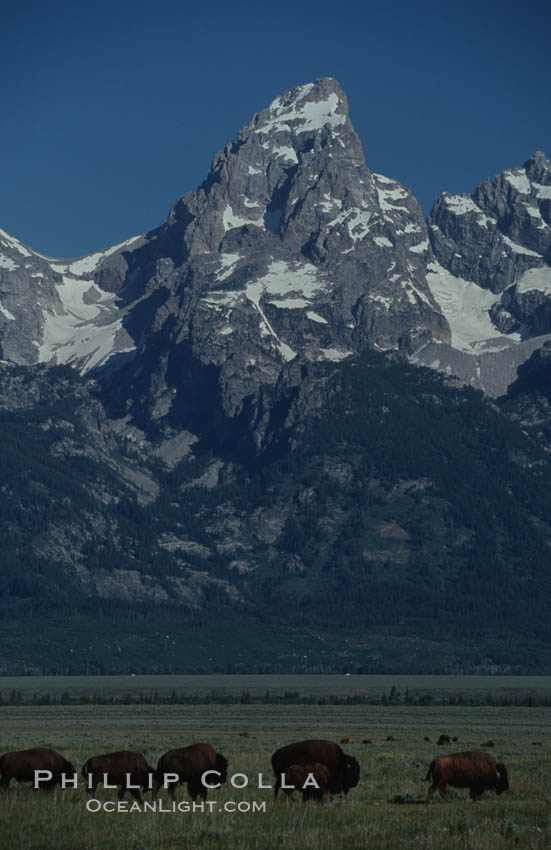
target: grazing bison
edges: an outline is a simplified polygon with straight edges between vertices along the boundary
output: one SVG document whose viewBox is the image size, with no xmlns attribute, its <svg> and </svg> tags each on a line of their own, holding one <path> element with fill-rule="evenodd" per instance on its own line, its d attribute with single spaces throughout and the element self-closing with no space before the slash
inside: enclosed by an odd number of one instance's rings
<svg viewBox="0 0 551 850">
<path fill-rule="evenodd" d="M 489 740 L 487 741 L 482 743 L 481 746 L 487 748 L 491 748 L 495 746 L 495 742 L 493 740 Z"/>
<path fill-rule="evenodd" d="M 61 755 L 50 748 L 37 747 L 26 750 L 6 753 L 0 759 L 0 786 L 7 788 L 12 778 L 20 782 L 35 782 L 35 771 L 50 771 L 52 775 L 51 779 L 39 783 L 42 789 L 51 789 L 57 784 L 61 784 L 63 776 L 72 777 L 75 772 L 74 766 Z"/>
<path fill-rule="evenodd" d="M 370 744 L 372 743 L 371 739 L 363 739 L 362 742 L 362 744 Z"/>
<path fill-rule="evenodd" d="M 175 788 L 180 783 L 188 782 L 188 792 L 194 801 L 199 795 L 206 800 L 208 787 L 213 787 L 226 781 L 227 775 L 228 760 L 222 755 L 217 753 L 209 743 L 196 743 L 180 749 L 170 750 L 160 757 L 156 768 L 153 784 L 153 799 L 164 784 L 172 800 L 175 801 Z M 206 777 L 206 782 L 202 781 L 203 774 L 209 771 L 216 772 Z"/>
<path fill-rule="evenodd" d="M 486 753 L 475 751 L 469 751 L 437 757 L 430 764 L 426 778 L 432 780 L 432 784 L 428 791 L 427 802 L 431 800 L 434 791 L 438 790 L 443 800 L 447 801 L 446 792 L 446 785 L 459 788 L 469 788 L 470 797 L 474 801 L 482 795 L 484 791 L 493 788 L 498 795 L 509 788 L 507 771 L 505 765 L 495 762 L 493 758 Z"/>
<path fill-rule="evenodd" d="M 352 737 L 345 737 L 341 739 L 340 743 L 343 744 L 352 744 L 353 742 L 353 741 Z"/>
<path fill-rule="evenodd" d="M 430 742 L 430 738 L 428 736 L 424 736 L 424 741 L 426 742 Z"/>
<path fill-rule="evenodd" d="M 302 799 L 305 804 L 311 798 L 321 803 L 329 782 L 329 770 L 325 765 L 318 763 L 312 764 L 292 764 L 285 772 L 285 787 L 284 792 L 289 800 L 294 790 L 299 790 L 302 795 Z"/>
<path fill-rule="evenodd" d="M 293 765 L 298 764 L 302 765 L 319 763 L 327 767 L 329 774 L 327 789 L 330 793 L 348 793 L 349 789 L 358 785 L 360 771 L 358 762 L 353 756 L 345 754 L 338 744 L 330 741 L 313 739 L 290 744 L 277 750 L 272 756 L 271 760 L 276 780 L 274 787 L 274 797 L 277 797 L 281 784 L 282 775 Z"/>
<path fill-rule="evenodd" d="M 446 745 L 450 743 L 450 739 L 449 735 L 441 734 L 437 742 L 437 745 L 441 746 Z"/>
<path fill-rule="evenodd" d="M 129 786 L 141 786 L 144 792 L 151 789 L 150 778 L 154 773 L 154 769 L 149 766 L 141 753 L 130 751 L 119 751 L 89 758 L 82 768 L 81 773 L 87 784 L 86 789 L 91 796 L 95 795 L 96 788 L 99 783 L 116 785 L 120 786 L 117 796 L 120 801 L 123 797 L 127 789 L 137 801 L 141 802 L 140 789 Z"/>
<path fill-rule="evenodd" d="M 249 736 L 249 735 L 248 731 L 242 731 L 238 733 L 239 737 L 248 738 Z"/>
</svg>

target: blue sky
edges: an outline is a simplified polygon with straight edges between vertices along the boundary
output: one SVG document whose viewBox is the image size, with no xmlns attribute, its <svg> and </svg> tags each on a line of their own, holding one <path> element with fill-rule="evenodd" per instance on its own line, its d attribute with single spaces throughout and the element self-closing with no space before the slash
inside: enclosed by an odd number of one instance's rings
<svg viewBox="0 0 551 850">
<path fill-rule="evenodd" d="M 363 144 L 368 167 L 399 180 L 412 189 L 427 212 L 439 191 L 471 191 L 481 179 L 523 162 L 538 148 L 551 155 L 551 132 L 549 40 L 551 13 L 548 3 L 526 6 L 488 2 L 373 2 L 280 0 L 276 2 L 192 3 L 174 0 L 98 0 L 94 3 L 13 1 L 2 17 L 0 56 L 2 79 L 0 150 L 3 164 L 0 226 L 38 251 L 52 256 L 79 256 L 158 226 L 174 201 L 204 180 L 214 153 L 230 141 L 254 113 L 287 88 L 327 75 L 337 78 L 348 95 L 351 118 Z"/>
</svg>

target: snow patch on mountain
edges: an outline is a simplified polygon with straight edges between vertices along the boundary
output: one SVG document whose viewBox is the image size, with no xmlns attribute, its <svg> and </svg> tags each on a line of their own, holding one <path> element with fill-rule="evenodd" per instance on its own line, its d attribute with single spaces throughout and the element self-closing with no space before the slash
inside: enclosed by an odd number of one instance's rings
<svg viewBox="0 0 551 850">
<path fill-rule="evenodd" d="M 547 266 L 545 267 L 531 269 L 524 273 L 519 279 L 516 284 L 516 288 L 517 292 L 539 291 L 547 294 L 551 294 L 551 267 Z"/>
<path fill-rule="evenodd" d="M 32 253 L 18 240 L 14 237 L 10 236 L 8 233 L 1 229 L 0 230 L 0 242 L 3 242 L 11 248 L 15 250 L 24 256 L 31 257 Z"/>
<path fill-rule="evenodd" d="M 104 363 L 115 352 L 127 352 L 133 350 L 134 344 L 122 327 L 122 316 L 116 306 L 117 298 L 114 294 L 102 292 L 92 280 L 84 280 L 64 275 L 62 283 L 55 285 L 61 307 L 60 312 L 45 309 L 43 339 L 38 351 L 39 362 L 54 362 L 58 364 L 77 364 L 83 373 Z"/>
<path fill-rule="evenodd" d="M 513 170 L 508 170 L 504 172 L 504 179 L 509 183 L 521 194 L 530 194 L 531 190 L 531 184 L 523 168 Z"/>
<path fill-rule="evenodd" d="M 519 333 L 503 334 L 498 331 L 490 319 L 489 309 L 500 300 L 494 293 L 479 286 L 475 283 L 452 275 L 437 262 L 433 262 L 428 265 L 427 282 L 431 292 L 448 322 L 452 333 L 451 344 L 453 348 L 473 354 L 486 344 L 499 338 L 512 342 L 520 341 Z"/>
<path fill-rule="evenodd" d="M 10 271 L 14 270 L 20 267 L 12 259 L 7 257 L 3 255 L 0 255 L 0 268 L 4 268 Z"/>
<path fill-rule="evenodd" d="M 15 320 L 15 318 L 8 309 L 4 307 L 0 304 L 0 312 L 3 316 L 9 320 Z"/>
<path fill-rule="evenodd" d="M 346 123 L 346 115 L 336 112 L 340 102 L 336 93 L 332 92 L 323 100 L 316 101 L 308 100 L 308 96 L 314 87 L 312 83 L 291 91 L 290 97 L 281 96 L 275 99 L 268 109 L 269 118 L 256 128 L 256 132 L 264 133 L 288 131 L 292 130 L 298 134 L 309 131 L 318 130 L 328 124 L 333 128 Z"/>
</svg>

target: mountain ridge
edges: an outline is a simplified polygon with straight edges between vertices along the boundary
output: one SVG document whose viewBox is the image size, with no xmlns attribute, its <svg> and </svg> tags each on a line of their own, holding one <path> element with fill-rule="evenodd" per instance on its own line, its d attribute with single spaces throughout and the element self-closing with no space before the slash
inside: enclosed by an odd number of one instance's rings
<svg viewBox="0 0 551 850">
<path fill-rule="evenodd" d="M 204 184 L 178 199 L 159 228 L 83 258 L 62 261 L 43 257 L 0 230 L 0 416 L 3 422 L 5 479 L 2 491 L 0 615 L 6 622 L 27 616 L 85 618 L 91 625 L 122 617 L 125 645 L 132 641 L 132 618 L 189 625 L 198 621 L 211 641 L 209 614 L 231 625 L 244 620 L 283 637 L 293 621 L 339 645 L 328 666 L 347 656 L 343 631 L 355 629 L 354 664 L 361 666 L 361 634 L 386 634 L 390 643 L 421 636 L 435 649 L 452 628 L 459 652 L 451 667 L 440 657 L 438 670 L 462 669 L 472 656 L 469 629 L 483 658 L 496 634 L 505 666 L 518 657 L 511 645 L 533 647 L 536 669 L 545 669 L 551 510 L 544 484 L 549 462 L 547 371 L 551 212 L 551 167 L 543 153 L 479 186 L 472 195 L 441 195 L 426 222 L 412 193 L 388 177 L 369 171 L 338 82 L 324 78 L 286 92 L 261 111 L 216 155 Z M 60 666 L 67 665 L 67 646 L 51 652 Z M 426 656 L 418 669 L 433 670 Z"/>
</svg>

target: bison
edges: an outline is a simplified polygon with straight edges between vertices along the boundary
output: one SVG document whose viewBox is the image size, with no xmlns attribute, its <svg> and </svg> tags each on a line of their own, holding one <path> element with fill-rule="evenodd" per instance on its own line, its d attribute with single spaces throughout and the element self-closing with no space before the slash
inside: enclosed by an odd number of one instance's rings
<svg viewBox="0 0 551 850">
<path fill-rule="evenodd" d="M 345 754 L 339 745 L 330 741 L 313 739 L 290 744 L 277 750 L 272 756 L 271 761 L 276 779 L 274 787 L 274 797 L 277 797 L 281 784 L 282 777 L 291 766 L 297 764 L 303 765 L 318 763 L 327 767 L 329 775 L 327 786 L 327 790 L 334 794 L 342 792 L 346 793 L 358 784 L 360 771 L 358 762 L 353 756 Z"/>
<path fill-rule="evenodd" d="M 11 779 L 16 779 L 19 783 L 35 781 L 36 771 L 49 771 L 52 775 L 50 779 L 39 784 L 42 789 L 51 789 L 57 784 L 61 785 L 64 776 L 72 776 L 75 772 L 74 766 L 61 755 L 51 748 L 37 747 L 25 750 L 5 753 L 0 759 L 0 787 L 8 788 Z"/>
<path fill-rule="evenodd" d="M 123 797 L 127 789 L 135 799 L 141 802 L 140 789 L 132 786 L 141 786 L 144 792 L 151 789 L 150 777 L 154 775 L 154 769 L 149 766 L 141 753 L 130 751 L 119 751 L 89 758 L 82 768 L 81 773 L 87 783 L 86 790 L 91 796 L 95 795 L 96 788 L 99 783 L 111 784 L 120 786 L 117 796 L 120 801 Z"/>
<path fill-rule="evenodd" d="M 446 792 L 446 785 L 459 788 L 468 788 L 471 799 L 475 802 L 486 790 L 494 788 L 498 795 L 509 789 L 507 769 L 504 764 L 494 762 L 493 758 L 485 753 L 477 751 L 469 751 L 437 757 L 431 763 L 425 780 L 432 779 L 432 784 L 428 791 L 427 802 L 431 800 L 434 791 L 438 790 L 443 800 L 447 801 Z"/>
<path fill-rule="evenodd" d="M 155 771 L 152 795 L 154 799 L 162 785 L 167 786 L 171 800 L 175 802 L 175 788 L 180 783 L 188 782 L 188 791 L 193 801 L 199 795 L 206 800 L 208 787 L 214 787 L 225 782 L 227 778 L 228 760 L 222 755 L 217 753 L 209 743 L 196 743 L 183 748 L 171 750 L 160 757 Z M 202 780 L 203 774 L 210 771 L 216 772 Z"/>
<path fill-rule="evenodd" d="M 353 742 L 353 741 L 352 737 L 345 737 L 341 739 L 340 743 L 343 744 L 352 744 Z"/>
<path fill-rule="evenodd" d="M 446 745 L 450 743 L 450 739 L 449 735 L 441 734 L 437 742 L 437 745 L 440 746 Z"/>
<path fill-rule="evenodd" d="M 329 782 L 329 770 L 325 765 L 318 763 L 312 764 L 292 764 L 285 772 L 285 787 L 284 792 L 289 800 L 294 790 L 299 790 L 305 803 L 311 798 L 321 803 Z"/>
</svg>

